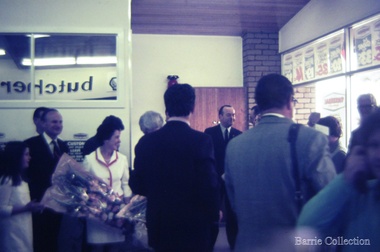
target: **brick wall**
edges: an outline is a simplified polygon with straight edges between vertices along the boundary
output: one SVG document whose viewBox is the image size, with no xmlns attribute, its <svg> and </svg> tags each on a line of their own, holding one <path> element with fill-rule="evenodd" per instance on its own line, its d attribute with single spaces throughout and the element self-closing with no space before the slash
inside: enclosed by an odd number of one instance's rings
<svg viewBox="0 0 380 252">
<path fill-rule="evenodd" d="M 295 87 L 294 92 L 295 90 L 295 97 L 298 101 L 298 103 L 295 108 L 296 108 L 295 113 L 293 120 L 299 123 L 303 124 L 307 124 L 310 113 L 315 112 L 315 86 L 316 85 L 312 84 L 311 85 Z"/>
<path fill-rule="evenodd" d="M 263 76 L 270 73 L 281 73 L 281 56 L 278 52 L 278 33 L 267 33 L 259 32 L 257 33 L 247 33 L 243 34 L 243 71 L 244 87 L 246 87 L 247 93 L 247 123 L 249 116 L 249 111 L 255 104 L 254 96 L 255 88 L 259 79 Z M 295 87 L 295 97 L 299 102 L 296 106 L 295 118 L 293 118 L 296 122 L 306 124 L 310 113 L 315 109 L 315 89 L 313 85 L 305 87 Z M 253 127 L 250 124 L 249 127 Z"/>
<path fill-rule="evenodd" d="M 247 122 L 249 117 L 249 109 L 255 105 L 254 94 L 256 85 L 259 79 L 263 76 L 270 73 L 281 73 L 281 57 L 278 51 L 278 33 L 267 33 L 260 32 L 256 33 L 247 33 L 243 34 L 243 72 L 244 86 L 247 90 Z"/>
</svg>

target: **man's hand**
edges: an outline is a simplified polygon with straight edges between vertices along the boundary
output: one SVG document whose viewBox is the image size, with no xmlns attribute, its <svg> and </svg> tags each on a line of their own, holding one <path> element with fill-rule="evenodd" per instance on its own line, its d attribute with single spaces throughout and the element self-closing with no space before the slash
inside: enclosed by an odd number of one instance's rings
<svg viewBox="0 0 380 252">
<path fill-rule="evenodd" d="M 344 171 L 344 177 L 348 183 L 349 183 L 359 187 L 357 188 L 361 191 L 364 190 L 363 186 L 365 186 L 366 179 L 367 180 L 370 176 L 370 170 L 369 168 L 366 154 L 365 149 L 363 146 L 354 146 L 352 149 L 351 153 L 349 155 L 346 160 Z"/>
</svg>

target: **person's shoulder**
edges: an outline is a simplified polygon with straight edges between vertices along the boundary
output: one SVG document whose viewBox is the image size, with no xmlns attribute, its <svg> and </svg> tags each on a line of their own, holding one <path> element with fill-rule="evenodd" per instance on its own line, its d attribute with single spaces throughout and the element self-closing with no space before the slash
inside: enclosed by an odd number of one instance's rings
<svg viewBox="0 0 380 252">
<path fill-rule="evenodd" d="M 34 143 L 39 142 L 41 141 L 42 137 L 41 135 L 36 135 L 38 136 L 34 136 L 29 138 L 23 141 L 26 142 L 24 143 L 30 144 Z"/>
<path fill-rule="evenodd" d="M 215 131 L 216 129 L 220 128 L 219 125 L 217 125 L 210 127 L 206 128 L 204 132 L 207 133 Z"/>
<path fill-rule="evenodd" d="M 236 134 L 240 134 L 243 132 L 235 128 L 231 127 L 231 131 Z"/>
</svg>

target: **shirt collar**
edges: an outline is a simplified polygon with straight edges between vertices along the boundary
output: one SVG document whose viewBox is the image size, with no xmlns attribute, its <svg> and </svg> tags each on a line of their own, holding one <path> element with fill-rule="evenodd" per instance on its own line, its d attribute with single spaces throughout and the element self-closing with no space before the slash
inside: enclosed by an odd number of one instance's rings
<svg viewBox="0 0 380 252">
<path fill-rule="evenodd" d="M 227 128 L 223 127 L 222 124 L 219 124 L 223 133 L 225 133 L 223 132 L 227 129 L 229 133 L 230 131 L 230 130 L 232 126 L 231 126 Z"/>
<path fill-rule="evenodd" d="M 49 144 L 53 141 L 57 139 L 53 139 L 48 135 L 44 132 L 43 135 L 43 137 L 48 144 Z"/>
<path fill-rule="evenodd" d="M 285 116 L 281 114 L 277 113 L 265 113 L 267 114 L 263 114 L 262 117 L 271 116 L 273 116 L 281 118 L 285 118 Z"/>
</svg>

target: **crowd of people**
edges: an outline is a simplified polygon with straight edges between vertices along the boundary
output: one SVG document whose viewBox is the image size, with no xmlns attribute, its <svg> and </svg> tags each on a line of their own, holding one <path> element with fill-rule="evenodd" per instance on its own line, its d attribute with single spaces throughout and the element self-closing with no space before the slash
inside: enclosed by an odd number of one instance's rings
<svg viewBox="0 0 380 252">
<path fill-rule="evenodd" d="M 51 179 L 60 157 L 69 150 L 67 144 L 59 138 L 63 128 L 62 116 L 57 109 L 42 107 L 35 110 L 33 118 L 38 135 L 22 141 L 8 142 L 0 158 L 0 251 L 33 251 L 37 252 L 56 251 L 179 251 L 200 252 L 213 251 L 221 223 L 225 224 L 227 238 L 231 251 L 325 251 L 378 251 L 380 247 L 379 231 L 380 183 L 380 112 L 377 108 L 376 100 L 372 94 L 361 95 L 358 99 L 358 110 L 361 117 L 360 125 L 352 134 L 347 152 L 341 144 L 342 128 L 340 120 L 333 116 L 320 117 L 320 113 L 312 112 L 307 125 L 296 124 L 292 120 L 296 104 L 292 83 L 284 75 L 270 74 L 259 79 L 255 91 L 256 105 L 250 109 L 250 124 L 254 127 L 244 132 L 233 127 L 235 120 L 235 110 L 232 105 L 225 104 L 218 109 L 219 124 L 200 132 L 191 128 L 189 119 L 194 109 L 196 98 L 194 88 L 188 84 L 177 84 L 168 88 L 164 95 L 165 119 L 156 111 L 148 111 L 140 117 L 139 125 L 143 135 L 135 147 L 135 157 L 131 170 L 127 157 L 118 151 L 121 142 L 124 125 L 121 119 L 112 115 L 106 117 L 98 127 L 95 135 L 87 140 L 83 150 L 84 158 L 82 165 L 86 171 L 102 179 L 126 204 L 136 194 L 147 198 L 146 225 L 149 246 L 132 246 L 131 238 L 119 229 L 94 220 L 71 217 L 55 212 L 39 203 L 47 190 L 52 184 Z"/>
</svg>

